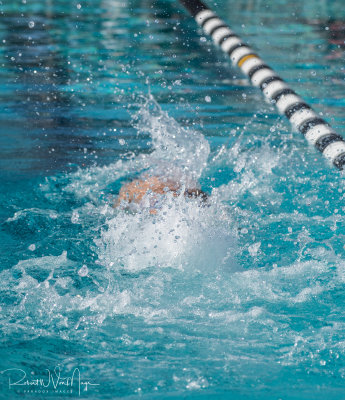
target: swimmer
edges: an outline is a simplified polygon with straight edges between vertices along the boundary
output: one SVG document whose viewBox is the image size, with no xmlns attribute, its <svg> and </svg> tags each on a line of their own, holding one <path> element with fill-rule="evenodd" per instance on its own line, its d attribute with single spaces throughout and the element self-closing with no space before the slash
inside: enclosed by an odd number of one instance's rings
<svg viewBox="0 0 345 400">
<path fill-rule="evenodd" d="M 124 185 L 121 189 L 117 200 L 113 207 L 117 207 L 124 202 L 128 204 L 140 204 L 146 194 L 153 194 L 150 204 L 150 214 L 157 214 L 157 204 L 159 201 L 158 197 L 166 195 L 170 192 L 175 197 L 180 196 L 182 188 L 180 184 L 172 180 L 154 176 L 143 176 L 142 178 L 136 179 Z M 190 198 L 194 198 L 201 197 L 202 202 L 206 202 L 208 197 L 207 193 L 197 188 L 184 189 L 184 196 Z"/>
</svg>

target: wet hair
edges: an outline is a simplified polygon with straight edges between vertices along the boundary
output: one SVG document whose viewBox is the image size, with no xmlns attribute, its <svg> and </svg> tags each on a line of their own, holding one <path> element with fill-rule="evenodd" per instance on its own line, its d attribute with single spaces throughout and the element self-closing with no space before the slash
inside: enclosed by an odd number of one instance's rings
<svg viewBox="0 0 345 400">
<path fill-rule="evenodd" d="M 184 193 L 185 196 L 191 198 L 195 198 L 200 197 L 203 203 L 206 203 L 208 199 L 208 194 L 200 189 L 194 188 L 190 189 L 186 189 Z"/>
</svg>

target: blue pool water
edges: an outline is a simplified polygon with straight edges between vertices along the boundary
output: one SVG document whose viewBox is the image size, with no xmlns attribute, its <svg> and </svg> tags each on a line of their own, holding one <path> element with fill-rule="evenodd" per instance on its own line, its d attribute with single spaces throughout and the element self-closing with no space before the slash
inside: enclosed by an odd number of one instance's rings
<svg viewBox="0 0 345 400">
<path fill-rule="evenodd" d="M 345 399 L 345 176 L 330 166 L 260 95 L 196 27 L 179 3 L 174 1 L 60 0 L 2 0 L 0 7 L 0 119 L 1 244 L 0 285 L 0 397 L 114 399 L 325 399 Z M 257 0 L 221 1 L 214 6 L 218 13 L 327 120 L 339 132 L 345 135 L 345 71 L 344 67 L 345 13 L 341 2 L 281 0 L 269 3 Z M 145 171 L 158 171 L 179 176 L 182 181 L 197 180 L 210 195 L 209 207 L 200 207 L 195 200 L 166 198 L 158 215 L 150 215 L 146 209 L 136 214 L 111 208 L 122 183 Z M 81 373 L 82 387 L 61 385 L 78 369 Z M 26 373 L 29 385 L 10 385 Z M 41 377 L 48 387 L 32 384 Z"/>
</svg>

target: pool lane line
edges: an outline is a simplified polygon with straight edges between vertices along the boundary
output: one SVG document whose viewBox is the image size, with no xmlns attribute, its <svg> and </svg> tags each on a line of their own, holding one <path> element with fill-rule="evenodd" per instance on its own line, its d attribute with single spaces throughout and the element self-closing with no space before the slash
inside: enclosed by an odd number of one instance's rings
<svg viewBox="0 0 345 400">
<path fill-rule="evenodd" d="M 345 142 L 344 138 L 335 132 L 328 123 L 324 120 L 299 96 L 288 85 L 283 79 L 258 56 L 256 52 L 244 43 L 241 38 L 234 33 L 225 22 L 220 19 L 211 9 L 199 0 L 179 0 L 182 4 L 190 13 L 206 34 L 211 36 L 214 42 L 231 60 L 234 66 L 238 66 L 241 70 L 250 80 L 253 86 L 260 88 L 266 98 L 275 105 L 280 114 L 284 114 L 289 120 L 292 126 L 305 136 L 308 142 L 312 144 L 329 160 L 341 171 L 345 165 Z"/>
</svg>

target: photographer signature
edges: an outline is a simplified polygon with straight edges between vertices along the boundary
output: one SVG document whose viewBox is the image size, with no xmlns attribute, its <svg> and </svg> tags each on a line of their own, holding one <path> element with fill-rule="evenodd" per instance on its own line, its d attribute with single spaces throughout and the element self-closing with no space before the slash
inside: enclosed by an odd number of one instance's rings
<svg viewBox="0 0 345 400">
<path fill-rule="evenodd" d="M 92 383 L 88 380 L 82 380 L 81 375 L 79 368 L 75 368 L 69 376 L 62 376 L 60 366 L 56 366 L 52 372 L 48 369 L 44 369 L 49 374 L 44 378 L 35 378 L 37 379 L 28 378 L 26 373 L 24 370 L 17 368 L 11 368 L 1 371 L 1 374 L 14 374 L 15 378 L 9 377 L 9 390 L 13 387 L 19 386 L 29 388 L 27 387 L 52 388 L 55 390 L 63 388 L 71 388 L 75 385 L 77 385 L 79 396 L 80 396 L 82 390 L 87 391 L 89 386 L 100 386 L 96 383 Z"/>
</svg>

